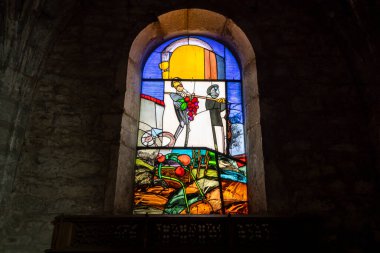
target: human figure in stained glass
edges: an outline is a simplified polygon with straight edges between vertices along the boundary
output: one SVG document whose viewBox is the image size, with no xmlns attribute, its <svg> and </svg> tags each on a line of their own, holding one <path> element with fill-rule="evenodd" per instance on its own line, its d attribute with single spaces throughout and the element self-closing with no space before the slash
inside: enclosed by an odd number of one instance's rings
<svg viewBox="0 0 380 253">
<path fill-rule="evenodd" d="M 218 84 L 213 84 L 208 87 L 207 91 L 207 95 L 208 95 L 212 98 L 210 99 L 206 99 L 206 101 L 205 105 L 207 110 L 209 110 L 211 121 L 213 137 L 214 145 L 215 150 L 218 151 L 217 139 L 216 134 L 216 129 L 219 128 L 222 134 L 222 152 L 226 151 L 225 150 L 224 137 L 223 123 L 221 115 L 221 112 L 225 110 L 226 109 L 225 98 L 218 98 L 220 93 Z"/>
<path fill-rule="evenodd" d="M 142 82 L 138 149 L 137 150 L 135 175 L 134 214 L 248 214 L 248 200 L 244 135 L 244 123 L 241 86 L 242 86 L 240 69 L 234 56 L 227 47 L 209 38 L 194 35 L 177 37 L 163 43 L 152 52 L 144 66 Z"/>
<path fill-rule="evenodd" d="M 177 140 L 183 129 L 184 128 L 186 127 L 186 133 L 184 147 L 187 147 L 189 134 L 190 130 L 190 123 L 186 109 L 186 106 L 184 109 L 184 98 L 186 97 L 190 97 L 191 95 L 183 86 L 181 81 L 178 79 L 172 81 L 171 86 L 177 91 L 173 93 L 170 93 L 170 96 L 173 101 L 173 103 L 175 111 L 179 124 L 174 135 L 175 139 Z"/>
</svg>

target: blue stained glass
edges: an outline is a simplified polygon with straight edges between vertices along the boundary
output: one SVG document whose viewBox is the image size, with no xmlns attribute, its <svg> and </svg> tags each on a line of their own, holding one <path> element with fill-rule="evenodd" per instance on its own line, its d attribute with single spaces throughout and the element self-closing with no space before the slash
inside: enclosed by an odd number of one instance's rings
<svg viewBox="0 0 380 253">
<path fill-rule="evenodd" d="M 173 42 L 181 39 L 186 38 L 186 36 L 181 36 L 174 38 L 167 41 L 162 44 L 153 51 L 161 53 L 167 46 Z"/>
<path fill-rule="evenodd" d="M 143 78 L 146 79 L 161 79 L 162 77 L 162 72 L 160 68 L 159 69 L 159 65 L 161 62 L 161 53 L 155 52 L 154 52 L 149 56 L 148 60 L 147 60 L 143 70 Z"/>
<path fill-rule="evenodd" d="M 162 70 L 158 67 L 161 62 L 161 52 L 171 43 L 175 41 L 186 37 L 183 36 L 181 37 L 177 37 L 173 39 L 167 41 L 162 44 L 153 51 L 147 60 L 144 66 L 143 73 L 143 78 L 146 79 L 161 79 L 162 77 Z"/>
<path fill-rule="evenodd" d="M 239 80 L 241 79 L 240 70 L 239 66 L 235 58 L 231 52 L 231 51 L 226 48 L 225 51 L 226 70 L 226 79 L 233 80 Z"/>
<path fill-rule="evenodd" d="M 232 124 L 239 123 L 244 123 L 244 116 L 242 110 L 242 104 L 234 104 L 230 103 L 228 109 L 229 107 L 229 120 Z"/>
<path fill-rule="evenodd" d="M 217 68 L 218 73 L 217 77 L 220 81 L 220 79 L 225 79 L 225 69 L 224 58 L 220 57 L 222 56 L 216 55 L 217 62 L 217 66 L 218 70 Z"/>
<path fill-rule="evenodd" d="M 147 58 L 142 70 L 140 120 L 138 138 L 138 147 L 158 147 L 146 149 L 138 149 L 136 159 L 136 171 L 141 170 L 135 178 L 135 200 L 134 213 L 139 214 L 151 213 L 156 214 L 221 214 L 236 213 L 247 214 L 246 185 L 247 181 L 245 159 L 245 135 L 241 75 L 239 65 L 232 52 L 222 44 L 210 38 L 194 35 L 171 38 L 156 47 Z M 210 123 L 212 119 L 211 112 L 204 115 L 200 113 L 206 111 L 206 90 L 212 82 L 206 75 L 199 75 L 199 91 L 194 93 L 201 97 L 197 102 L 183 100 L 181 107 L 185 105 L 190 108 L 183 117 L 187 120 L 192 112 L 192 108 L 201 109 L 198 116 L 190 116 L 196 118 L 191 124 L 192 133 L 189 137 L 189 146 L 186 140 L 190 123 L 181 134 L 180 124 L 181 120 L 175 107 L 173 97 L 165 95 L 165 83 L 160 67 L 163 57 L 165 62 L 163 66 L 173 73 L 182 73 L 177 66 L 183 67 L 185 73 L 196 72 L 190 68 L 193 64 L 200 69 L 202 65 L 207 75 L 218 79 L 223 87 L 220 97 L 226 97 L 225 108 L 220 116 L 227 115 L 222 121 L 223 127 L 214 127 L 219 125 Z M 191 83 L 191 79 L 184 76 L 183 85 L 189 91 L 196 88 Z M 230 192 L 234 189 L 233 196 L 223 202 L 224 192 Z M 155 191 L 157 186 L 167 188 L 167 193 Z M 194 45 L 204 49 L 185 47 L 175 52 L 178 48 L 187 45 Z M 178 86 L 174 84 L 167 92 L 175 93 Z M 193 148 L 199 146 L 208 146 L 207 141 L 209 141 L 211 149 Z M 202 53 L 203 58 L 193 56 L 192 51 Z M 220 147 L 219 153 L 212 151 L 212 147 Z M 165 79 L 176 75 L 166 75 L 172 73 L 165 72 Z M 209 51 L 209 45 L 214 53 L 204 54 Z M 178 57 L 187 57 L 184 61 Z M 184 68 L 189 64 L 189 70 Z M 228 157 L 221 154 L 226 153 Z"/>
<path fill-rule="evenodd" d="M 227 89 L 228 105 L 229 113 L 228 118 L 231 124 L 231 132 L 232 136 L 230 146 L 230 155 L 239 155 L 245 153 L 244 144 L 244 116 L 243 112 L 242 99 L 241 82 L 227 82 Z"/>
<path fill-rule="evenodd" d="M 242 103 L 241 82 L 228 82 L 227 85 L 227 94 L 229 105 L 228 103 L 229 113 L 229 119 L 232 124 L 237 123 L 242 123 L 244 122 L 244 118 L 242 104 Z"/>
<path fill-rule="evenodd" d="M 200 39 L 204 41 L 210 45 L 215 53 L 220 56 L 224 58 L 224 51 L 225 47 L 220 43 L 215 41 L 215 40 L 200 36 L 191 36 L 191 37 Z"/>
<path fill-rule="evenodd" d="M 232 124 L 231 128 L 232 136 L 230 146 L 230 150 L 229 148 L 230 154 L 231 156 L 240 155 L 245 153 L 245 149 L 244 132 L 244 128 L 243 124 Z"/>
<path fill-rule="evenodd" d="M 247 183 L 247 179 L 245 175 L 243 175 L 239 172 L 228 170 L 221 170 L 220 178 L 230 180 L 238 182 Z"/>
<path fill-rule="evenodd" d="M 164 81 L 143 81 L 142 84 L 142 89 L 141 94 L 147 95 L 155 98 L 160 100 L 164 100 Z"/>
<path fill-rule="evenodd" d="M 241 82 L 228 82 L 227 89 L 227 91 L 228 101 L 232 103 L 242 103 Z"/>
</svg>

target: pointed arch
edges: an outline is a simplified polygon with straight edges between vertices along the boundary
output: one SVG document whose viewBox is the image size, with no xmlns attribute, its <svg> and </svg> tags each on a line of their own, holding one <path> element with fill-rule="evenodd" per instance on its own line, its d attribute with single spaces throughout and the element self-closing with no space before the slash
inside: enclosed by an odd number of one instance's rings
<svg viewBox="0 0 380 253">
<path fill-rule="evenodd" d="M 143 64 L 153 49 L 165 41 L 183 35 L 203 35 L 218 40 L 230 48 L 237 57 L 241 67 L 242 79 L 242 88 L 246 123 L 245 127 L 247 160 L 248 194 L 249 212 L 253 214 L 265 213 L 267 208 L 266 201 L 264 163 L 262 149 L 260 118 L 259 97 L 255 55 L 251 44 L 242 30 L 231 20 L 217 13 L 201 9 L 181 9 L 164 14 L 158 17 L 158 21 L 150 24 L 140 32 L 132 44 L 128 59 L 126 90 L 122 120 L 120 146 L 114 198 L 114 213 L 120 213 L 127 214 L 132 212 L 135 161 L 139 116 L 141 80 Z"/>
</svg>

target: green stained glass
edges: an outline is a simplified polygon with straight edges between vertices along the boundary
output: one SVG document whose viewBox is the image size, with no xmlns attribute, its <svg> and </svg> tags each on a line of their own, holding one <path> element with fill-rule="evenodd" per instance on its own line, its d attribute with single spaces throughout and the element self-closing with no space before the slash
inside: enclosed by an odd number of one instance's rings
<svg viewBox="0 0 380 253">
<path fill-rule="evenodd" d="M 240 69 L 234 56 L 224 45 L 212 39 L 199 36 L 181 36 L 165 42 L 155 49 L 147 59 L 143 69 L 139 125 L 137 146 L 139 151 L 136 158 L 134 214 L 247 214 L 247 189 L 246 185 L 243 106 L 241 90 Z"/>
<path fill-rule="evenodd" d="M 212 214 L 235 213 L 247 213 L 246 184 L 246 180 L 242 180 L 245 176 L 245 171 L 238 168 L 238 162 L 244 167 L 244 162 L 232 159 L 207 149 L 183 149 L 180 148 L 176 149 L 139 149 L 136 161 L 135 182 L 135 199 L 134 214 Z M 228 172 L 240 171 L 240 177 L 235 177 Z"/>
</svg>

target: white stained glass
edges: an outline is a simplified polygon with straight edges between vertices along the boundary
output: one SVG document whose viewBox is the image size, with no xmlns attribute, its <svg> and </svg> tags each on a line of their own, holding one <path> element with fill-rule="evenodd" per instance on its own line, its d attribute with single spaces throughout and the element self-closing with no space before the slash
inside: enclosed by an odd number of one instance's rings
<svg viewBox="0 0 380 253">
<path fill-rule="evenodd" d="M 230 155 L 233 156 L 240 155 L 245 153 L 244 133 L 244 125 L 240 123 L 236 123 L 238 124 L 232 124 L 231 127 L 232 139 L 230 145 Z"/>
<path fill-rule="evenodd" d="M 218 84 L 220 92 L 218 98 L 225 98 L 225 82 L 201 82 L 183 81 L 182 84 L 187 92 L 196 96 L 198 96 L 198 105 L 199 107 L 193 121 L 189 121 L 182 123 L 183 129 L 181 129 L 179 119 L 176 114 L 173 100 L 169 94 L 177 92 L 172 86 L 170 81 L 165 81 L 165 94 L 164 98 L 165 104 L 165 109 L 163 119 L 163 131 L 171 133 L 176 136 L 176 132 L 180 131 L 177 137 L 175 144 L 176 147 L 181 147 L 185 146 L 186 136 L 186 127 L 190 127 L 190 131 L 188 134 L 188 140 L 187 147 L 207 147 L 211 149 L 215 149 L 210 115 L 210 111 L 206 109 L 206 97 L 211 97 L 207 95 L 207 90 L 211 84 Z M 220 113 L 224 127 L 219 126 L 215 127 L 215 132 L 217 140 L 217 147 L 218 151 L 225 153 L 226 143 L 225 145 L 226 131 L 226 122 L 224 117 L 226 112 L 225 110 Z M 185 124 L 189 122 L 187 126 Z"/>
<path fill-rule="evenodd" d="M 152 128 L 157 128 L 156 113 L 156 104 L 152 101 L 145 99 L 141 99 L 141 104 L 140 117 L 140 121 L 146 124 Z"/>
<path fill-rule="evenodd" d="M 163 127 L 163 120 L 164 106 L 156 104 L 156 116 L 157 128 L 158 128 L 162 129 Z"/>
<path fill-rule="evenodd" d="M 213 50 L 210 46 L 210 45 L 203 41 L 199 39 L 195 38 L 184 38 L 173 42 L 163 51 L 162 52 L 162 61 L 169 61 L 170 55 L 174 50 L 181 46 L 188 45 L 194 45 L 202 47 L 210 51 L 214 51 Z"/>
<path fill-rule="evenodd" d="M 213 51 L 209 44 L 199 39 L 195 38 L 185 38 L 176 41 L 170 44 L 163 52 L 172 52 L 179 47 L 185 45 L 196 45 L 202 47 L 211 51 Z"/>
<path fill-rule="evenodd" d="M 210 51 L 214 51 L 213 50 L 210 46 L 209 44 L 202 40 L 195 38 L 189 38 L 189 45 L 194 45 L 202 47 Z"/>
</svg>

